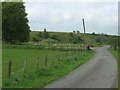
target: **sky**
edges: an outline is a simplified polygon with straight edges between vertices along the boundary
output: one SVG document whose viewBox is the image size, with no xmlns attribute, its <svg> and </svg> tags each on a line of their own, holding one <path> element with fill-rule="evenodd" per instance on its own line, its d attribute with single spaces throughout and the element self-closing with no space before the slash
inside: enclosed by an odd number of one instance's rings
<svg viewBox="0 0 120 90">
<path fill-rule="evenodd" d="M 112 1 L 112 2 L 108 0 L 101 1 L 101 2 L 93 0 L 94 1 L 89 1 L 89 2 L 85 0 L 84 2 L 80 1 L 69 1 L 71 0 L 63 1 L 53 1 L 55 0 L 47 1 L 47 0 L 43 2 L 44 1 L 40 1 L 38 2 L 37 0 L 33 2 L 31 2 L 27 0 L 26 2 L 25 0 L 26 12 L 28 13 L 29 25 L 31 30 L 34 31 L 43 31 L 44 27 L 45 28 L 48 30 L 46 31 L 64 32 L 71 32 L 79 30 L 82 34 L 83 33 L 82 18 L 86 19 L 85 20 L 86 30 L 87 33 L 91 33 L 93 32 L 97 33 L 101 33 L 113 35 L 118 35 L 118 2 L 115 0 Z"/>
</svg>

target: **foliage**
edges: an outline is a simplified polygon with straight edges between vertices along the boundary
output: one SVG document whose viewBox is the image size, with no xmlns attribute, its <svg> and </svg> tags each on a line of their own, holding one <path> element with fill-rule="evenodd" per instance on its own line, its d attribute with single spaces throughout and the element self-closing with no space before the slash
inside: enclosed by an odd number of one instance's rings
<svg viewBox="0 0 120 90">
<path fill-rule="evenodd" d="M 108 40 L 108 36 L 104 34 L 100 34 L 96 36 L 98 37 L 95 38 L 95 42 L 98 43 L 106 43 Z M 95 35 L 94 32 L 93 35 Z"/>
<path fill-rule="evenodd" d="M 3 30 L 2 32 L 3 40 L 7 41 L 5 42 L 15 43 L 19 41 L 20 42 L 25 42 L 29 40 L 29 35 L 30 29 L 28 25 L 27 13 L 25 11 L 25 7 L 23 2 L 2 2 L 2 30 Z"/>
<path fill-rule="evenodd" d="M 73 39 L 73 44 L 77 44 L 82 42 L 83 44 L 83 41 L 80 36 L 75 36 Z"/>
<path fill-rule="evenodd" d="M 76 35 L 75 33 L 69 33 L 69 38 L 70 36 L 69 41 L 72 42 L 74 44 L 84 43 L 82 42 L 84 42 L 80 36 L 79 34 L 81 34 L 77 31 Z"/>
<path fill-rule="evenodd" d="M 36 34 L 32 39 L 33 42 L 38 42 L 43 40 L 43 33 L 41 32 L 39 32 L 37 36 Z"/>
<path fill-rule="evenodd" d="M 110 36 L 109 38 L 109 42 L 108 42 L 116 51 L 116 47 L 117 48 L 119 44 L 118 40 L 118 36 Z"/>
<path fill-rule="evenodd" d="M 109 48 L 109 50 L 115 57 L 117 61 L 118 65 L 118 77 L 120 77 L 120 63 L 119 58 L 120 54 L 119 56 L 119 50 L 115 50 L 111 48 Z M 120 90 L 120 78 L 118 78 L 118 84 L 117 82 L 118 86 L 118 90 Z"/>
<path fill-rule="evenodd" d="M 59 41 L 59 39 L 57 35 L 54 34 L 50 36 L 50 38 L 55 40 Z"/>
<path fill-rule="evenodd" d="M 49 38 L 52 39 L 57 40 L 57 43 L 68 44 L 66 43 L 73 44 L 73 43 L 76 44 L 74 43 L 81 44 L 88 44 L 94 46 L 99 46 L 100 44 L 100 46 L 104 44 L 107 44 L 112 45 L 110 43 L 112 42 L 110 38 L 113 38 L 114 40 L 114 37 L 118 37 L 119 36 L 115 36 L 104 34 L 94 34 L 96 35 L 90 34 L 85 34 L 85 35 L 82 33 L 77 34 L 79 33 L 68 32 L 70 33 L 64 32 L 46 32 L 49 34 Z M 30 33 L 30 34 L 31 42 L 35 36 L 36 37 L 39 38 L 39 37 L 37 37 L 39 33 L 38 31 L 33 31 L 31 32 Z M 44 32 L 40 32 L 41 35 L 39 35 L 43 37 L 40 37 L 40 40 L 39 42 L 43 41 L 44 40 L 43 35 Z M 114 41 L 117 42 L 117 40 Z"/>
<path fill-rule="evenodd" d="M 47 38 L 49 39 L 45 39 L 40 42 L 41 44 L 48 45 L 57 43 L 57 40 L 51 39 Z M 50 47 L 50 46 L 49 45 L 49 47 Z"/>
<path fill-rule="evenodd" d="M 45 39 L 49 38 L 49 35 L 46 29 L 47 28 L 44 28 L 43 37 Z"/>
<path fill-rule="evenodd" d="M 72 32 L 75 33 L 75 31 Z"/>
<path fill-rule="evenodd" d="M 3 73 L 2 77 L 3 81 L 3 88 L 7 87 L 8 88 L 24 88 L 33 87 L 40 88 L 49 83 L 65 75 L 79 66 L 87 61 L 94 55 L 93 51 L 84 51 L 81 53 L 73 51 L 69 51 L 47 50 L 42 50 L 36 49 L 38 50 L 32 49 L 19 49 L 15 48 L 17 49 L 3 49 L 3 68 Z M 8 62 L 11 58 L 12 62 L 12 75 L 9 81 L 7 78 L 7 68 Z M 24 62 L 25 58 L 28 58 L 27 68 L 27 72 L 25 75 L 23 70 L 24 64 Z M 36 61 L 38 56 L 39 56 L 39 69 L 37 69 L 36 65 Z M 43 65 L 45 64 L 45 60 L 47 54 L 48 56 L 48 61 L 47 66 Z M 65 53 L 67 52 L 68 57 L 65 56 Z M 54 59 L 54 64 L 52 64 L 52 62 Z M 59 60 L 60 62 L 60 63 L 58 62 Z M 76 61 L 75 59 L 76 56 Z"/>
<path fill-rule="evenodd" d="M 34 37 L 33 40 L 33 42 L 38 42 L 40 40 L 36 37 Z"/>
<path fill-rule="evenodd" d="M 76 31 L 79 36 L 80 32 L 80 31 L 78 30 Z"/>
<path fill-rule="evenodd" d="M 39 32 L 38 34 L 38 38 L 43 38 L 42 32 Z"/>
<path fill-rule="evenodd" d="M 93 32 L 92 35 L 95 35 L 95 32 Z"/>
</svg>

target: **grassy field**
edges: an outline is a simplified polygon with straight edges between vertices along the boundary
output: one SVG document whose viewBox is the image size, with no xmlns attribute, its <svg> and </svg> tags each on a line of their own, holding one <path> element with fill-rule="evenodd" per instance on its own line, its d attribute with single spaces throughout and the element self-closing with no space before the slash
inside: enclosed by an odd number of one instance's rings
<svg viewBox="0 0 120 90">
<path fill-rule="evenodd" d="M 0 88 L 2 88 L 2 41 L 0 39 Z"/>
<path fill-rule="evenodd" d="M 98 34 L 94 35 L 92 34 L 88 34 L 84 35 L 83 33 L 76 34 L 78 33 L 68 32 L 48 32 L 49 36 L 49 37 L 53 35 L 56 35 L 57 37 L 60 41 L 57 41 L 57 43 L 64 43 L 69 44 L 67 43 L 72 43 L 72 41 L 73 37 L 71 37 L 71 33 L 73 33 L 73 35 L 80 36 L 83 41 L 82 44 L 86 44 L 84 43 L 90 44 L 94 46 L 98 46 L 98 42 L 97 44 L 96 40 L 101 39 L 101 35 L 96 35 Z M 32 41 L 34 37 L 38 37 L 39 32 L 37 31 L 34 31 L 30 32 L 30 41 Z M 41 40 L 43 41 L 40 41 L 41 44 L 44 40 Z M 105 40 L 104 44 L 106 42 Z M 99 43 L 102 44 L 104 43 Z M 42 31 L 41 33 L 43 33 Z"/>
<path fill-rule="evenodd" d="M 3 55 L 2 59 L 3 61 L 2 66 L 3 71 L 2 73 L 3 85 L 4 89 L 6 87 L 16 88 L 17 87 L 23 88 L 21 87 L 34 87 L 38 88 L 42 87 L 55 80 L 67 74 L 71 71 L 73 70 L 90 59 L 94 54 L 94 52 L 92 51 L 67 51 L 49 50 L 45 49 L 41 50 L 37 49 L 3 49 Z M 7 73 L 8 69 L 8 63 L 10 59 L 12 62 L 12 68 L 11 77 L 10 79 L 6 78 L 8 77 Z M 26 57 L 27 59 L 27 72 L 25 75 L 24 70 L 24 64 Z M 37 58 L 39 55 L 39 67 L 37 70 Z M 48 61 L 46 67 L 45 65 L 46 55 Z M 66 58 L 66 54 L 67 52 L 67 56 Z"/>
<path fill-rule="evenodd" d="M 2 88 L 2 49 L 0 47 L 0 88 Z"/>
<path fill-rule="evenodd" d="M 118 60 L 118 50 L 109 49 L 111 53 L 115 56 L 116 60 Z"/>
<path fill-rule="evenodd" d="M 118 63 L 118 86 L 119 90 L 120 90 L 120 77 L 119 79 L 120 71 L 120 61 L 118 61 L 118 55 L 119 57 L 118 50 L 114 50 L 110 48 L 109 50 L 115 57 Z"/>
</svg>

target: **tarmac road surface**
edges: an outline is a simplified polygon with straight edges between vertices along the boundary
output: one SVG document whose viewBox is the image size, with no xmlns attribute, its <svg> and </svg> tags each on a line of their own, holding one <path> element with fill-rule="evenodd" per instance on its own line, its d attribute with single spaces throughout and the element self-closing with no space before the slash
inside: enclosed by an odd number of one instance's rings
<svg viewBox="0 0 120 90">
<path fill-rule="evenodd" d="M 63 77 L 58 80 L 51 83 L 44 87 L 45 88 L 116 88 L 117 86 L 116 81 L 117 83 L 117 63 L 114 57 L 113 56 L 107 49 L 109 46 L 105 46 L 103 47 L 94 49 L 96 53 L 94 57 L 85 64 L 82 65 L 75 70 L 70 73 L 67 75 Z"/>
</svg>

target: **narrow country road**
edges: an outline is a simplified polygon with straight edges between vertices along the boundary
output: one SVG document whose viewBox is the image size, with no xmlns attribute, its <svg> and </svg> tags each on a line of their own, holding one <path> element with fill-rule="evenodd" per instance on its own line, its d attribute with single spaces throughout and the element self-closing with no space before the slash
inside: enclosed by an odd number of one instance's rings
<svg viewBox="0 0 120 90">
<path fill-rule="evenodd" d="M 117 64 L 115 58 L 113 56 L 107 49 L 109 46 L 103 46 L 105 47 L 97 48 L 95 49 L 96 53 L 96 55 L 89 61 L 85 64 L 84 64 L 75 70 L 73 71 L 69 74 L 61 78 L 57 81 L 55 81 L 52 83 L 44 87 L 45 88 L 115 88 L 117 84 L 116 85 L 117 75 Z"/>
</svg>

